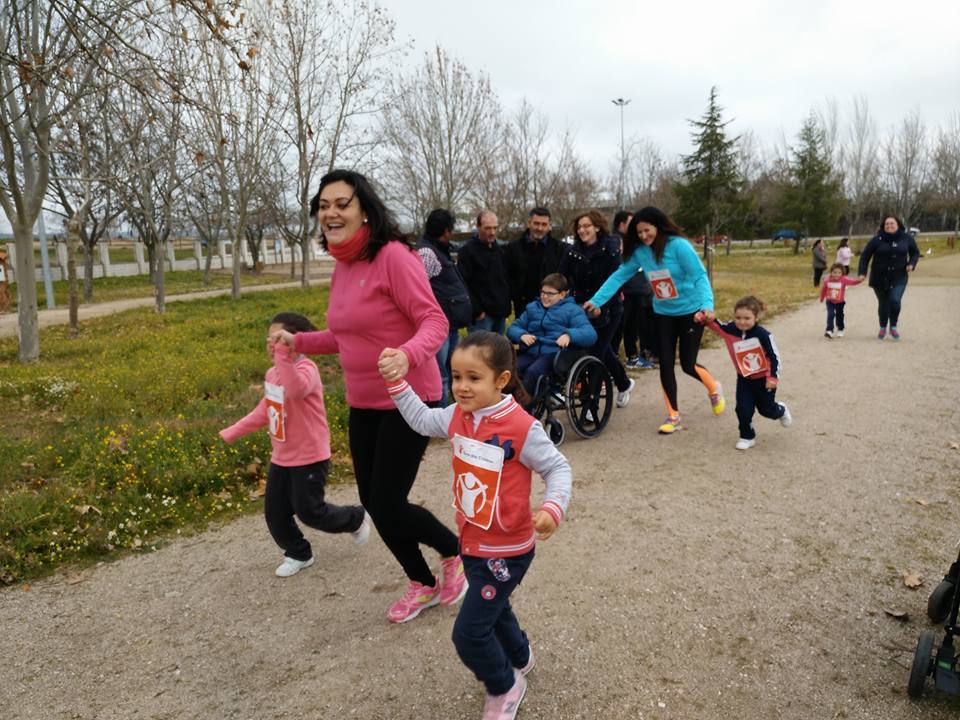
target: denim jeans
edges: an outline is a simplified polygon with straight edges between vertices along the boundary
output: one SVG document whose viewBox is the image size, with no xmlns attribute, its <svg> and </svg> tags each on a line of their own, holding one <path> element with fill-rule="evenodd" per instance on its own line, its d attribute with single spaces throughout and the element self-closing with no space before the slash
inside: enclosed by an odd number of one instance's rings
<svg viewBox="0 0 960 720">
<path fill-rule="evenodd" d="M 506 318 L 495 318 L 487 315 L 481 320 L 475 321 L 467 330 L 471 333 L 480 330 L 490 331 L 499 334 L 503 334 L 505 330 L 505 322 Z"/>
<path fill-rule="evenodd" d="M 521 668 L 529 661 L 530 648 L 526 633 L 522 630 L 509 602 L 510 593 L 520 584 L 534 557 L 534 550 L 523 555 L 504 558 L 461 556 L 469 586 L 453 629 L 452 638 L 457 652 L 463 663 L 485 686 L 489 695 L 505 694 L 514 684 L 514 668 Z"/>
<path fill-rule="evenodd" d="M 880 327 L 885 329 L 889 323 L 890 327 L 896 327 L 901 309 L 901 304 L 903 295 L 906 289 L 907 283 L 905 281 L 886 290 L 878 288 L 873 288 L 878 302 L 878 312 Z"/>
<path fill-rule="evenodd" d="M 845 328 L 845 321 L 844 314 L 845 302 L 837 303 L 827 302 L 827 323 L 826 330 L 831 333 L 834 329 L 834 322 L 836 322 L 836 329 L 842 332 Z"/>
<path fill-rule="evenodd" d="M 449 400 L 452 383 L 452 373 L 450 363 L 451 356 L 459 341 L 459 334 L 457 329 L 451 329 L 448 336 L 436 354 L 436 358 L 440 371 L 442 383 L 441 407 L 447 406 Z"/>
</svg>

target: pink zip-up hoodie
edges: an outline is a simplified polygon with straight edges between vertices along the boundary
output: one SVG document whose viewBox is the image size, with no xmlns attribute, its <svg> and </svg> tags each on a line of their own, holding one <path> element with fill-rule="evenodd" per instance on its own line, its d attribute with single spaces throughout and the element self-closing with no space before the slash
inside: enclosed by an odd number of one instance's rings
<svg viewBox="0 0 960 720">
<path fill-rule="evenodd" d="M 419 256 L 401 242 L 391 241 L 381 248 L 373 261 L 337 262 L 332 275 L 326 330 L 295 334 L 296 351 L 311 354 L 338 354 L 345 378 L 347 403 L 354 408 L 393 410 L 394 406 L 378 370 L 378 357 L 385 347 L 402 349 L 409 361 L 409 372 L 405 378 L 420 398 L 427 402 L 440 400 L 441 382 L 435 355 L 449 333 L 448 323 L 434 296 Z"/>
<path fill-rule="evenodd" d="M 283 388 L 282 421 L 283 440 L 279 440 L 271 433 L 272 450 L 271 463 L 285 467 L 297 467 L 311 464 L 331 458 L 330 435 L 326 416 L 321 378 L 316 363 L 301 355 L 293 360 L 291 352 L 286 346 L 278 345 L 274 354 L 274 366 L 268 370 L 265 377 L 266 382 Z M 218 434 L 229 444 L 245 435 L 270 426 L 269 404 L 266 395 L 251 413 Z"/>
</svg>

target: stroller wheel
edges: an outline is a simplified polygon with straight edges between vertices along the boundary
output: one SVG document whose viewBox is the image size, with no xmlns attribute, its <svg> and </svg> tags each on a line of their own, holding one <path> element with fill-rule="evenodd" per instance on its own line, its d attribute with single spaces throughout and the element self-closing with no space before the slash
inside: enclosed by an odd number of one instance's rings
<svg viewBox="0 0 960 720">
<path fill-rule="evenodd" d="M 934 634 L 929 631 L 923 631 L 919 637 L 908 683 L 907 689 L 909 697 L 920 698 L 923 694 L 927 676 L 931 673 L 934 661 L 933 651 L 934 647 Z"/>
<path fill-rule="evenodd" d="M 550 418 L 546 424 L 546 429 L 551 442 L 556 446 L 560 446 L 564 439 L 565 433 L 565 429 L 561 422 L 555 418 Z"/>
<path fill-rule="evenodd" d="M 942 623 L 946 618 L 950 611 L 952 601 L 955 589 L 955 584 L 949 580 L 943 579 L 931 593 L 928 600 L 927 613 L 931 621 L 935 623 Z"/>
</svg>

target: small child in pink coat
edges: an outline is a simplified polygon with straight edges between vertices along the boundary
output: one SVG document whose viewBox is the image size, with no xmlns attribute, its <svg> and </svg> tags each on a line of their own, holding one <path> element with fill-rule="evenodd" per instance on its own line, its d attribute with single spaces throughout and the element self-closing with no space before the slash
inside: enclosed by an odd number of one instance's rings
<svg viewBox="0 0 960 720">
<path fill-rule="evenodd" d="M 826 302 L 827 314 L 827 325 L 824 335 L 829 339 L 836 337 L 843 337 L 845 329 L 845 291 L 847 287 L 861 283 L 863 279 L 852 279 L 844 275 L 844 266 L 840 263 L 835 263 L 831 266 L 829 275 L 824 279 L 821 285 L 820 302 Z M 836 322 L 836 331 L 833 329 Z"/>
<path fill-rule="evenodd" d="M 362 506 L 336 506 L 325 501 L 325 486 L 331 453 L 321 379 L 315 363 L 285 345 L 269 342 L 270 335 L 281 330 L 293 333 L 312 331 L 316 329 L 306 317 L 293 313 L 280 313 L 271 320 L 268 331 L 267 351 L 274 364 L 266 373 L 263 397 L 254 410 L 236 423 L 220 431 L 220 435 L 227 443 L 265 427 L 271 436 L 272 452 L 265 495 L 265 518 L 272 537 L 284 552 L 284 559 L 275 572 L 278 577 L 288 577 L 315 563 L 311 548 L 296 522 L 295 517 L 306 525 L 328 533 L 351 533 L 355 544 L 364 544 L 370 533 L 369 521 Z"/>
</svg>

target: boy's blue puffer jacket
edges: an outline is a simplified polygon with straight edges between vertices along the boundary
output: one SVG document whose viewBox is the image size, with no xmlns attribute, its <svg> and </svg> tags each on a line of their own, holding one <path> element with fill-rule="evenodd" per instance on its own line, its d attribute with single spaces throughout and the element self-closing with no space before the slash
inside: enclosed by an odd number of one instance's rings
<svg viewBox="0 0 960 720">
<path fill-rule="evenodd" d="M 538 339 L 535 344 L 523 351 L 536 355 L 557 353 L 561 348 L 555 342 L 560 335 L 567 333 L 571 339 L 571 346 L 582 347 L 590 347 L 596 343 L 597 335 L 584 310 L 569 296 L 549 308 L 545 308 L 539 299 L 528 304 L 522 314 L 509 327 L 506 334 L 511 341 L 519 344 L 521 335 L 529 333 Z"/>
</svg>

